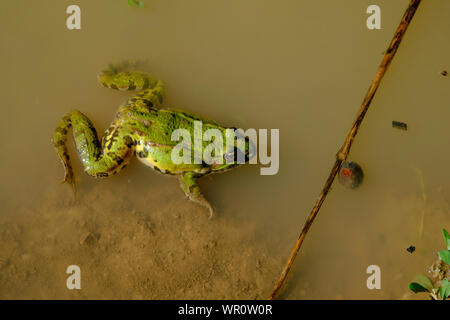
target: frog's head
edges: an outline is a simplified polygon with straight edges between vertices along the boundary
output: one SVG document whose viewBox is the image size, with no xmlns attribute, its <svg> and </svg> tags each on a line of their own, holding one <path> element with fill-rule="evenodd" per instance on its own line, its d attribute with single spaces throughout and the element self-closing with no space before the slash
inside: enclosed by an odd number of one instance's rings
<svg viewBox="0 0 450 320">
<path fill-rule="evenodd" d="M 249 162 L 249 160 L 253 158 L 256 153 L 256 149 L 254 144 L 248 137 L 243 134 L 242 130 L 238 130 L 235 128 L 230 128 L 225 131 L 226 137 L 228 141 L 234 141 L 234 143 L 224 146 L 222 157 L 222 164 L 213 165 L 212 170 L 215 172 L 226 171 L 238 166 Z"/>
</svg>

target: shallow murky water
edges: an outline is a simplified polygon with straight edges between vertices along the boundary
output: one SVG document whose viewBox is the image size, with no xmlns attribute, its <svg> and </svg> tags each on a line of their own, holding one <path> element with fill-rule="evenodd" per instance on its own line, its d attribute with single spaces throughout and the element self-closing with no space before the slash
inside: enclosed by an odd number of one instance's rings
<svg viewBox="0 0 450 320">
<path fill-rule="evenodd" d="M 66 30 L 66 9 L 73 1 L 4 1 L 0 9 L 2 114 L 0 121 L 2 156 L 0 163 L 0 298 L 263 298 L 267 297 L 326 178 L 376 69 L 409 1 L 340 1 L 144 0 L 148 8 L 129 7 L 126 1 L 76 1 L 81 8 L 81 30 Z M 432 0 L 422 2 L 353 145 L 350 159 L 359 163 L 365 172 L 364 184 L 354 191 L 335 183 L 301 250 L 282 299 L 391 299 L 410 298 L 407 287 L 412 277 L 430 265 L 443 245 L 440 229 L 449 227 L 450 175 L 447 167 L 450 135 L 450 77 L 441 76 L 442 69 L 450 70 L 450 1 Z M 70 189 L 59 183 L 64 173 L 50 141 L 55 126 L 64 113 L 75 108 L 87 114 L 101 133 L 107 127 L 117 108 L 128 94 L 99 87 L 95 75 L 107 65 L 124 59 L 145 60 L 149 70 L 166 84 L 165 105 L 184 109 L 233 127 L 280 129 L 280 170 L 276 176 L 260 176 L 259 166 L 248 165 L 220 175 L 205 178 L 200 182 L 206 196 L 219 210 L 218 218 L 208 221 L 204 209 L 186 200 L 175 179 L 158 174 L 136 161 L 118 175 L 101 181 L 86 176 L 72 151 L 79 188 L 79 199 L 74 202 Z M 382 30 L 366 29 L 366 7 L 376 2 L 382 9 Z M 70 291 L 66 288 L 66 267 L 75 264 L 82 268 L 82 289 Z M 382 277 L 382 290 L 367 290 L 368 265 L 379 265 Z M 392 119 L 408 123 L 408 131 L 393 129 Z M 417 248 L 413 255 L 405 251 L 411 244 Z"/>
</svg>

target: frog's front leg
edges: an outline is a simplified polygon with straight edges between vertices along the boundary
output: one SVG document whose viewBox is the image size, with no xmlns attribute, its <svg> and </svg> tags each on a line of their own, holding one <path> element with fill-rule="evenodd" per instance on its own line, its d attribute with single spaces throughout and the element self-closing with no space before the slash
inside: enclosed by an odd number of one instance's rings
<svg viewBox="0 0 450 320">
<path fill-rule="evenodd" d="M 134 150 L 134 144 L 130 135 L 120 127 L 113 127 L 107 131 L 107 136 L 105 136 L 103 146 L 101 147 L 97 136 L 97 132 L 91 122 L 85 115 L 78 111 L 74 110 L 66 114 L 59 123 L 54 133 L 53 141 L 57 152 L 65 168 L 65 176 L 63 182 L 67 182 L 75 188 L 74 176 L 67 147 L 67 135 L 68 131 L 72 126 L 75 143 L 80 157 L 86 173 L 92 176 L 99 177 L 106 177 L 117 172 L 126 165 L 133 154 Z"/>
<path fill-rule="evenodd" d="M 196 180 L 196 173 L 188 172 L 181 175 L 179 179 L 182 188 L 189 200 L 197 203 L 205 207 L 209 210 L 209 218 L 213 217 L 214 212 L 213 208 L 210 203 L 206 200 L 201 192 Z"/>
</svg>

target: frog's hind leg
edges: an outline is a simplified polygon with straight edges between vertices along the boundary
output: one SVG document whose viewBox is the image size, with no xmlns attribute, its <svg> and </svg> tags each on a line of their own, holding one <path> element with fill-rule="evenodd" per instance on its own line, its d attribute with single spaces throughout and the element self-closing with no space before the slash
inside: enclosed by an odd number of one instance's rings
<svg viewBox="0 0 450 320">
<path fill-rule="evenodd" d="M 123 131 L 121 127 L 114 127 L 106 132 L 109 134 L 105 137 L 103 148 L 101 148 L 96 131 L 91 122 L 85 115 L 78 111 L 74 110 L 66 114 L 59 123 L 54 133 L 53 141 L 57 152 L 64 166 L 65 174 L 63 182 L 67 182 L 75 188 L 74 176 L 67 147 L 67 133 L 71 126 L 73 129 L 73 134 L 76 146 L 86 173 L 95 177 L 106 177 L 116 173 L 128 163 L 134 151 L 134 144 L 132 138 Z"/>
<path fill-rule="evenodd" d="M 160 80 L 154 79 L 149 73 L 133 71 L 132 72 L 122 71 L 111 67 L 107 70 L 101 72 L 98 76 L 98 81 L 105 87 L 123 91 L 132 90 L 138 91 L 137 94 L 132 97 L 128 100 L 128 104 L 138 105 L 142 103 L 147 106 L 154 107 L 161 105 L 163 97 L 163 84 Z"/>
<path fill-rule="evenodd" d="M 67 135 L 68 131 L 72 125 L 71 120 L 70 114 L 66 114 L 60 121 L 54 133 L 53 140 L 54 145 L 59 156 L 63 164 L 65 170 L 65 174 L 62 183 L 66 182 L 70 184 L 75 192 L 75 184 L 73 170 L 70 160 L 70 158 L 66 144 L 67 140 Z"/>
<path fill-rule="evenodd" d="M 201 192 L 196 180 L 197 177 L 195 173 L 188 172 L 183 174 L 179 178 L 181 187 L 185 193 L 188 199 L 199 204 L 204 207 L 206 207 L 209 211 L 209 218 L 213 217 L 214 212 L 213 208 L 210 203 L 206 200 Z"/>
</svg>

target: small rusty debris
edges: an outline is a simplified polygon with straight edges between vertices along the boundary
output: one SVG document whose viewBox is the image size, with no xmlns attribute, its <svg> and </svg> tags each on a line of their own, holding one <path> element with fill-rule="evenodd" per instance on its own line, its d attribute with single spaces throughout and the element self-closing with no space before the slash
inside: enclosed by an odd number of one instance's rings
<svg viewBox="0 0 450 320">
<path fill-rule="evenodd" d="M 99 240 L 100 236 L 98 233 L 88 232 L 90 231 L 86 232 L 80 237 L 80 244 L 89 246 L 93 245 Z"/>
<path fill-rule="evenodd" d="M 392 121 L 392 126 L 395 128 L 403 130 L 407 130 L 407 124 L 403 122 L 396 121 Z"/>
<path fill-rule="evenodd" d="M 441 73 L 442 76 L 447 76 L 448 74 L 449 73 L 445 70 L 444 69 Z"/>
<path fill-rule="evenodd" d="M 409 246 L 406 250 L 410 253 L 412 254 L 415 250 L 416 248 L 415 247 L 411 245 L 412 246 Z"/>
</svg>

